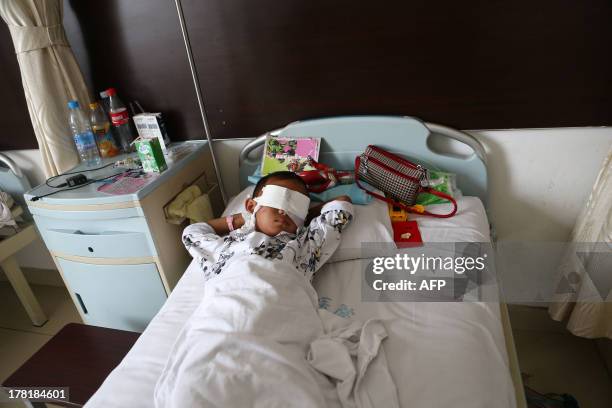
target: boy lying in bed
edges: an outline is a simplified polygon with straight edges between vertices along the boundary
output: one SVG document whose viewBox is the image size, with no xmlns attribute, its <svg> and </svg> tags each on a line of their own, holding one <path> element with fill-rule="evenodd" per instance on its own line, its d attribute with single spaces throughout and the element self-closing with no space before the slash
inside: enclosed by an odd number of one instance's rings
<svg viewBox="0 0 612 408">
<path fill-rule="evenodd" d="M 311 211 L 309 224 L 309 200 L 303 181 L 293 173 L 284 172 L 270 174 L 257 184 L 252 198 L 246 200 L 244 214 L 191 225 L 184 231 L 183 240 L 188 250 L 198 261 L 208 280 L 202 291 L 202 299 L 179 333 L 156 385 L 154 395 L 156 408 L 203 407 L 296 407 L 303 408 L 375 406 L 398 407 L 396 388 L 387 368 L 381 343 L 388 335 L 382 322 L 373 319 L 364 323 L 339 317 L 318 307 L 318 296 L 310 281 L 315 273 L 329 258 L 339 245 L 342 231 L 352 219 L 352 205 L 348 197 L 341 197 Z"/>
<path fill-rule="evenodd" d="M 293 264 L 307 279 L 312 280 L 313 275 L 331 256 L 339 245 L 342 231 L 352 219 L 353 210 L 350 198 L 346 196 L 341 196 L 324 204 L 309 209 L 310 202 L 306 186 L 300 177 L 291 172 L 276 172 L 268 175 L 259 180 L 253 192 L 253 197 L 246 200 L 245 204 L 246 212 L 191 225 L 183 231 L 183 242 L 189 253 L 198 260 L 206 280 L 223 273 L 224 267 L 237 255 L 257 254 L 267 259 Z"/>
</svg>

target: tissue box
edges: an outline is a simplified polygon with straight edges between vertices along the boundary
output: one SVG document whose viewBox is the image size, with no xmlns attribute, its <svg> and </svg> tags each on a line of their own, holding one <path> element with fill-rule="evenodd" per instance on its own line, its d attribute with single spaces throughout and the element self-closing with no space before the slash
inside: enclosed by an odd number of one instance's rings
<svg viewBox="0 0 612 408">
<path fill-rule="evenodd" d="M 149 139 L 141 137 L 135 140 L 136 150 L 139 157 L 142 163 L 143 170 L 146 172 L 155 172 L 160 173 L 167 169 L 167 166 L 159 140 L 158 138 Z"/>
<path fill-rule="evenodd" d="M 166 128 L 162 113 L 142 113 L 133 116 L 133 120 L 140 137 L 148 139 L 159 138 L 161 149 L 165 152 L 170 141 Z"/>
</svg>

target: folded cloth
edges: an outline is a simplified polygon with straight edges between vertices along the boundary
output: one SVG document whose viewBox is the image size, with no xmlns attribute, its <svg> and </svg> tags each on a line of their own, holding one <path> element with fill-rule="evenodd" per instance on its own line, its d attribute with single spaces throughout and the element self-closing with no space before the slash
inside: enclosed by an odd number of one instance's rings
<svg viewBox="0 0 612 408">
<path fill-rule="evenodd" d="M 196 184 L 188 187 L 178 194 L 172 202 L 167 206 L 168 215 L 175 218 L 189 218 L 191 222 L 202 222 L 213 218 L 213 214 L 212 209 L 208 195 L 202 193 L 201 189 Z"/>
<path fill-rule="evenodd" d="M 196 198 L 202 195 L 202 193 L 199 187 L 195 185 L 192 185 L 180 192 L 168 206 L 168 211 L 169 215 L 176 217 L 186 217 L 187 205 L 193 201 Z"/>
<path fill-rule="evenodd" d="M 186 206 L 186 215 L 189 219 L 191 223 L 204 222 L 213 218 L 214 218 L 209 196 L 206 194 L 197 197 Z"/>
<path fill-rule="evenodd" d="M 365 322 L 352 321 L 347 326 L 347 319 L 338 317 L 324 309 L 320 309 L 319 313 L 325 326 L 326 334 L 314 340 L 310 345 L 310 350 L 308 354 L 308 361 L 317 371 L 323 373 L 336 384 L 338 396 L 343 408 L 368 408 L 383 407 L 394 408 L 400 406 L 396 387 L 388 369 L 386 357 L 381 348 L 381 343 L 387 336 L 386 329 L 381 321 L 372 319 Z"/>
<path fill-rule="evenodd" d="M 3 191 L 0 191 L 0 228 L 7 226 L 15 227 L 17 225 L 14 219 L 11 210 L 12 205 L 13 207 L 14 202 L 13 198 L 7 193 Z"/>
</svg>

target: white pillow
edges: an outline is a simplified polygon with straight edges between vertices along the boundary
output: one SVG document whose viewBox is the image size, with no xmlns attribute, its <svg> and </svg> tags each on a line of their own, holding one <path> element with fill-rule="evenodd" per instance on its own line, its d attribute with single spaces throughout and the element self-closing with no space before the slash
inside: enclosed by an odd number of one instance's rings
<svg viewBox="0 0 612 408">
<path fill-rule="evenodd" d="M 342 235 L 342 242 L 337 250 L 328 262 L 336 262 L 353 259 L 361 259 L 361 247 L 362 243 L 389 242 L 393 242 L 393 233 L 386 203 L 379 200 L 374 199 L 367 205 L 354 205 L 354 217 L 352 222 L 344 231 Z M 238 213 L 245 212 L 244 203 L 254 190 L 254 186 L 249 186 L 231 199 L 222 215 L 225 216 Z"/>
</svg>

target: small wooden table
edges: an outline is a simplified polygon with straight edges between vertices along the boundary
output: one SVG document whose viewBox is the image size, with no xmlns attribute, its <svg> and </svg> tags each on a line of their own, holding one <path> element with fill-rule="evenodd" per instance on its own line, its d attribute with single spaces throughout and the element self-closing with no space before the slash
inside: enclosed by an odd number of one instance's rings
<svg viewBox="0 0 612 408">
<path fill-rule="evenodd" d="M 38 235 L 34 223 L 23 225 L 19 225 L 17 232 L 13 235 L 0 238 L 0 264 L 32 322 L 36 326 L 41 326 L 46 323 L 47 318 L 23 274 L 15 258 L 15 254 L 22 249 L 38 238 Z M 23 210 L 21 206 L 14 206 L 11 211 L 14 218 L 23 215 Z"/>
<path fill-rule="evenodd" d="M 69 387 L 69 396 L 68 401 L 48 401 L 53 404 L 74 407 L 83 405 L 95 392 L 114 368 L 118 365 L 139 337 L 140 333 L 105 328 L 74 323 L 70 323 L 65 326 L 15 372 L 2 383 L 3 387 Z M 32 403 L 33 406 L 44 406 L 44 403 Z"/>
</svg>

